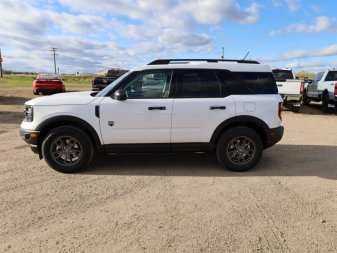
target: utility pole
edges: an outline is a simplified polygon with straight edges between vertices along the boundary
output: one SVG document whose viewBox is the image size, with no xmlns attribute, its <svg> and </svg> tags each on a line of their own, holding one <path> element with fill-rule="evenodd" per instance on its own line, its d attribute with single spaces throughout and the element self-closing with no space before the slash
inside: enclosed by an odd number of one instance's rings
<svg viewBox="0 0 337 253">
<path fill-rule="evenodd" d="M 54 68 L 55 74 L 57 74 L 56 67 L 56 55 L 59 55 L 57 54 L 56 53 L 57 48 L 52 47 L 50 51 L 49 49 L 50 53 L 51 51 L 54 59 Z"/>
<path fill-rule="evenodd" d="M 2 60 L 3 60 L 1 56 L 1 47 L 0 50 L 0 76 L 2 79 L 3 75 L 2 64 Z"/>
<path fill-rule="evenodd" d="M 224 47 L 222 47 L 222 54 L 221 58 L 224 59 Z"/>
</svg>

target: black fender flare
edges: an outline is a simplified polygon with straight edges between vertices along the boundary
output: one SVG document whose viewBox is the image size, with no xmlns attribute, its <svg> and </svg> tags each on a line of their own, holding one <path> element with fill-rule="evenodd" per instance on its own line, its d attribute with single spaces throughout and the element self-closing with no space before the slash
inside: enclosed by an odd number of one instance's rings
<svg viewBox="0 0 337 253">
<path fill-rule="evenodd" d="M 98 134 L 94 128 L 86 121 L 80 118 L 74 116 L 62 115 L 58 116 L 52 117 L 46 120 L 41 123 L 36 127 L 36 131 L 40 131 L 41 135 L 46 134 L 46 130 L 47 128 L 47 132 L 52 126 L 52 128 L 64 125 L 72 125 L 79 126 L 81 129 L 86 131 L 90 136 L 93 141 L 95 146 L 98 147 L 102 145 Z"/>
<path fill-rule="evenodd" d="M 214 131 L 211 138 L 210 142 L 215 144 L 219 136 L 223 131 L 228 129 L 234 126 L 238 126 L 238 125 L 242 126 L 246 126 L 250 127 L 254 126 L 258 129 L 258 133 L 262 138 L 264 144 L 265 142 L 267 137 L 267 133 L 270 128 L 268 126 L 265 122 L 260 119 L 253 116 L 241 115 L 243 116 L 236 116 L 231 118 L 224 121 L 220 124 L 217 127 Z"/>
</svg>

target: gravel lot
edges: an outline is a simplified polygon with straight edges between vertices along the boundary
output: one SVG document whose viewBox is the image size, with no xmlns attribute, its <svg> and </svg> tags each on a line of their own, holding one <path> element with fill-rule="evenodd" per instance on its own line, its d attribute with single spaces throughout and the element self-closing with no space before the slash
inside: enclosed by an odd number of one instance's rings
<svg viewBox="0 0 337 253">
<path fill-rule="evenodd" d="M 33 96 L 30 88 L 0 88 L 0 252 L 213 252 L 337 252 L 337 114 L 322 114 L 317 104 L 304 107 L 298 115 L 288 111 L 283 114 L 285 130 L 284 138 L 279 144 L 267 150 L 258 166 L 249 172 L 235 173 L 225 170 L 218 165 L 215 155 L 196 154 L 174 155 L 122 155 L 99 156 L 86 171 L 78 174 L 66 175 L 54 171 L 38 158 L 20 138 L 18 132 L 22 117 L 23 103 Z"/>
</svg>

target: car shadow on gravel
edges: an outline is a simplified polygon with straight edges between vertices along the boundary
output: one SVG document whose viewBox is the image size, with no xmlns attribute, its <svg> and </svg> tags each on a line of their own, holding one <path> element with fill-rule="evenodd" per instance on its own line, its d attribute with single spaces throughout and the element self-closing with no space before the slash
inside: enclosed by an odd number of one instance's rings
<svg viewBox="0 0 337 253">
<path fill-rule="evenodd" d="M 293 145 L 277 145 L 265 151 L 261 160 L 255 168 L 250 171 L 240 173 L 229 171 L 219 165 L 215 154 L 136 154 L 114 155 L 101 155 L 97 156 L 87 170 L 81 173 L 97 175 L 99 174 L 108 175 L 165 176 L 190 176 L 223 177 L 271 176 L 316 176 L 328 179 L 337 180 L 337 147 L 333 146 Z"/>
<path fill-rule="evenodd" d="M 27 101 L 31 99 L 30 97 L 25 97 L 9 96 L 0 96 L 0 105 L 22 105 Z"/>
<path fill-rule="evenodd" d="M 3 124 L 21 124 L 22 121 L 24 117 L 23 112 L 16 112 L 0 111 L 0 123 Z"/>
<path fill-rule="evenodd" d="M 299 114 L 317 115 L 330 116 L 336 116 L 337 114 L 337 109 L 333 110 L 332 108 L 331 112 L 326 113 L 322 111 L 322 104 L 320 103 L 311 103 L 308 105 L 302 105 L 300 109 Z"/>
</svg>

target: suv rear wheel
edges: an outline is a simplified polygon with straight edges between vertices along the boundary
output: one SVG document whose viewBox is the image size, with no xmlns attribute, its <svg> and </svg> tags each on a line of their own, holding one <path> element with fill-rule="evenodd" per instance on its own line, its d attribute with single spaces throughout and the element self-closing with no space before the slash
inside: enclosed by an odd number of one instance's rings
<svg viewBox="0 0 337 253">
<path fill-rule="evenodd" d="M 92 143 L 89 137 L 81 130 L 75 127 L 67 126 L 63 126 L 54 129 L 47 135 L 42 144 L 42 154 L 48 165 L 57 171 L 65 173 L 70 173 L 77 172 L 87 167 L 92 159 L 94 151 Z"/>
<path fill-rule="evenodd" d="M 218 143 L 216 151 L 219 162 L 225 167 L 230 170 L 239 172 L 248 170 L 254 167 L 262 157 L 263 147 L 261 137 L 253 130 L 249 128 L 245 127 L 237 127 L 229 130 L 224 133 L 220 138 Z"/>
</svg>

